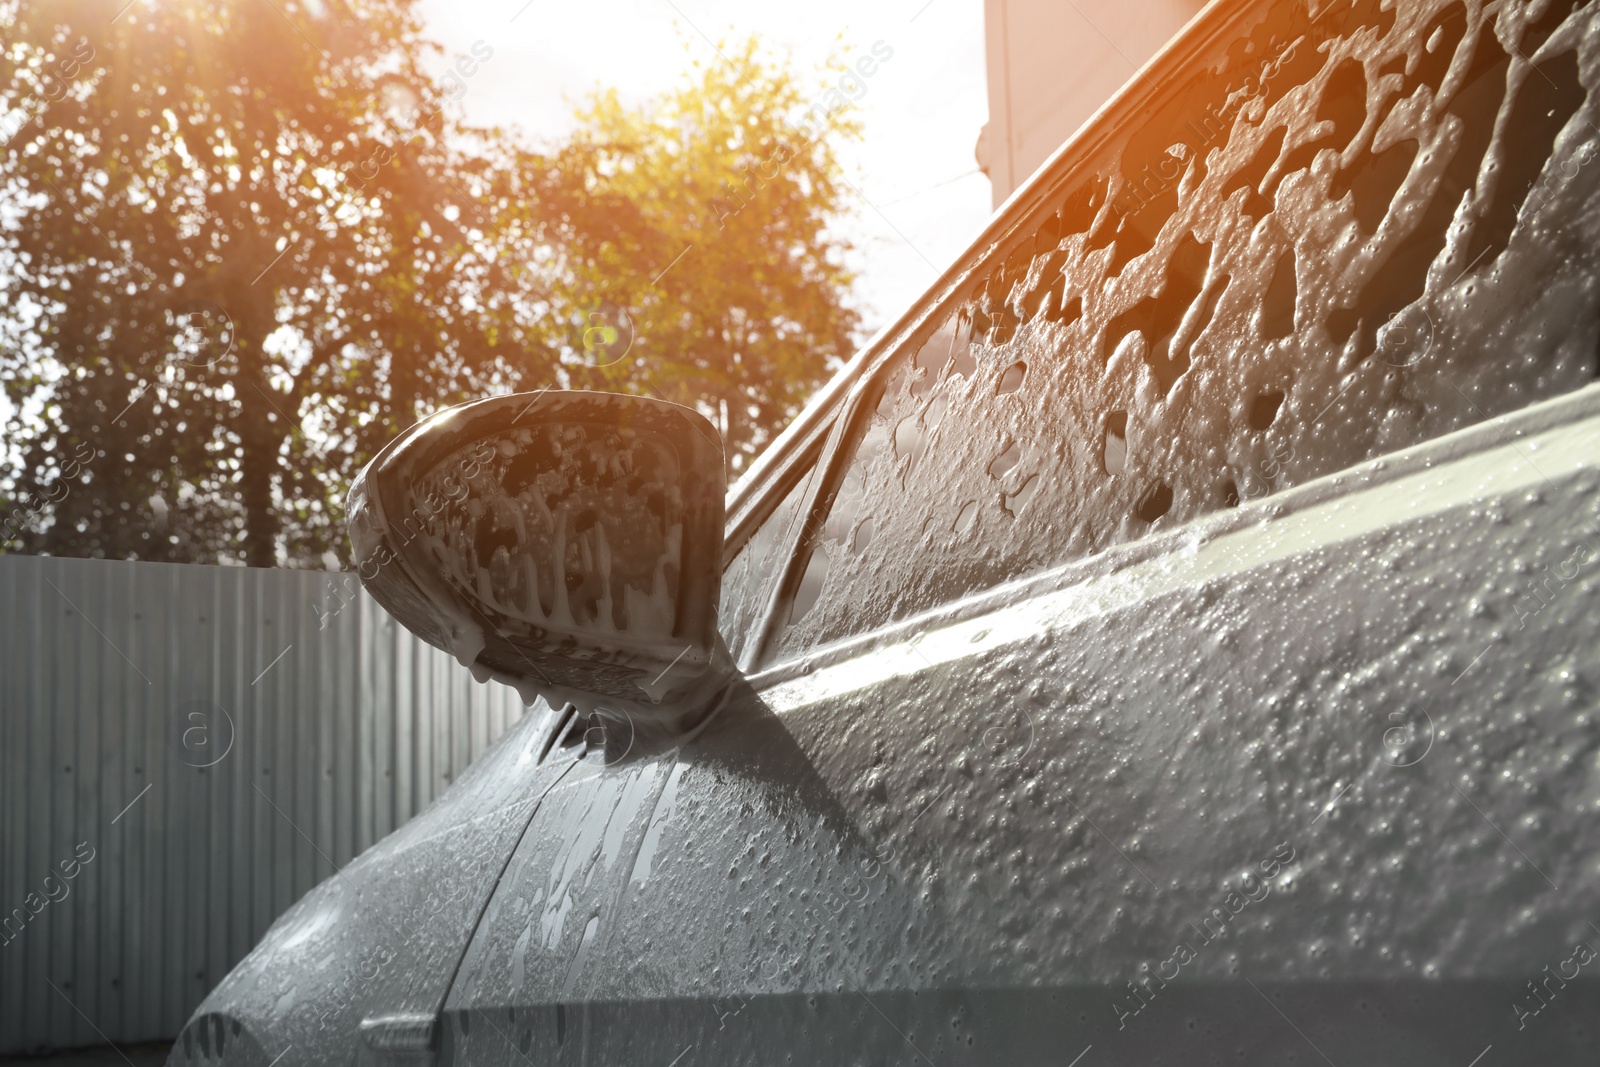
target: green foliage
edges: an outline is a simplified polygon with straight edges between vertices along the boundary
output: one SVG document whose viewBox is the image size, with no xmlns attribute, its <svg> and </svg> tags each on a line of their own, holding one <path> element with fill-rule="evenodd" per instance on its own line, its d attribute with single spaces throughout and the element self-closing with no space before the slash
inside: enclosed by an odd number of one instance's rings
<svg viewBox="0 0 1600 1067">
<path fill-rule="evenodd" d="M 101 0 L 17 0 L 0 10 L 0 90 L 10 111 L 0 123 L 0 377 L 14 410 L 6 431 L 11 521 L 0 538 L 30 551 L 123 558 L 316 566 L 347 555 L 341 505 L 348 482 L 383 443 L 428 411 L 478 395 L 551 386 L 647 392 L 699 407 L 725 427 L 735 467 L 784 423 L 850 347 L 858 321 L 843 301 L 850 279 L 827 227 L 842 205 L 838 163 L 827 140 L 794 137 L 803 95 L 793 74 L 764 65 L 752 44 L 651 108 L 631 112 L 604 95 L 586 109 L 582 132 L 551 152 L 535 152 L 498 130 L 467 129 L 445 114 L 493 50 L 481 41 L 465 56 L 445 57 L 423 38 L 411 0 L 139 2 L 112 21 Z M 775 174 L 770 153 L 787 139 L 795 150 Z M 726 197 L 739 184 L 747 204 L 735 213 Z M 425 74 L 444 58 L 451 72 L 436 82 Z"/>
<path fill-rule="evenodd" d="M 806 114 L 810 102 L 792 72 L 764 64 L 753 41 L 702 70 L 699 78 L 645 109 L 626 110 L 612 94 L 603 94 L 581 113 L 582 130 L 565 152 L 585 159 L 588 188 L 634 204 L 659 238 L 653 259 L 640 260 L 606 249 L 587 258 L 573 280 L 631 313 L 637 338 L 628 366 L 599 369 L 583 377 L 592 388 L 640 388 L 681 403 L 701 404 L 721 428 L 736 473 L 792 415 L 851 349 L 859 317 L 838 298 L 854 281 L 841 260 L 849 245 L 828 230 L 846 198 L 841 166 L 826 132 L 856 136 L 856 122 L 840 111 L 825 126 Z"/>
</svg>

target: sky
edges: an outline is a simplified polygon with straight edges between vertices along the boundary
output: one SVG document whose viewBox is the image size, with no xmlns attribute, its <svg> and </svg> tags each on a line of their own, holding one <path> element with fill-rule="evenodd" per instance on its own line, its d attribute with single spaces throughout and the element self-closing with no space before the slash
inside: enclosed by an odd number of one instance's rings
<svg viewBox="0 0 1600 1067">
<path fill-rule="evenodd" d="M 987 115 L 982 0 L 814 0 L 807 4 L 735 2 L 731 0 L 592 0 L 576 4 L 542 0 L 420 0 L 426 29 L 453 57 L 481 41 L 494 51 L 469 80 L 458 105 L 467 122 L 518 128 L 535 143 L 552 141 L 571 131 L 573 106 L 598 89 L 615 88 L 624 103 L 643 105 L 684 79 L 693 61 L 719 61 L 716 43 L 757 35 L 774 55 L 789 58 L 820 95 L 835 83 L 820 68 L 830 56 L 869 56 L 875 44 L 892 50 L 855 105 L 865 130 L 862 139 L 843 146 L 848 178 L 857 191 L 839 230 L 858 248 L 852 263 L 859 276 L 855 297 L 868 336 L 903 312 L 982 230 L 990 215 L 990 183 L 976 168 L 974 147 Z"/>
</svg>

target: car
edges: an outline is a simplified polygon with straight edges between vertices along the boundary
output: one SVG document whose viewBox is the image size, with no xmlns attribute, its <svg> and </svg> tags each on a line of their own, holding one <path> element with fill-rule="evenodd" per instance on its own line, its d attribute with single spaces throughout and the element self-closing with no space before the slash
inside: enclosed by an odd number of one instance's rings
<svg viewBox="0 0 1600 1067">
<path fill-rule="evenodd" d="M 172 1064 L 314 1064 L 1407 1064 L 1591 1063 L 1600 1009 L 1600 657 L 1594 629 L 1600 560 L 1600 108 L 1600 5 L 1563 0 L 1264 3 L 1218 0 L 1014 194 L 957 263 L 830 382 L 725 497 L 721 443 L 701 414 L 655 399 L 557 391 L 489 398 L 441 412 L 390 443 L 352 487 L 349 522 L 362 582 L 405 625 L 487 678 L 518 686 L 532 709 L 435 804 L 302 898 L 201 1005 L 172 1052 Z"/>
</svg>

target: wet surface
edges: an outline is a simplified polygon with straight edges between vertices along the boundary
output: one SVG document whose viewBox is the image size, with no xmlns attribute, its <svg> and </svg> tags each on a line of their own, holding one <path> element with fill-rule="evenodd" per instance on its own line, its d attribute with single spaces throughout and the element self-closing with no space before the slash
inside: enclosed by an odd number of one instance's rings
<svg viewBox="0 0 1600 1067">
<path fill-rule="evenodd" d="M 1143 125 L 1117 132 L 993 250 L 993 267 L 957 289 L 954 306 L 881 369 L 881 393 L 853 431 L 859 443 L 807 569 L 807 591 L 778 644 L 790 656 L 1007 579 L 1099 552 L 1592 382 L 1600 330 L 1600 166 L 1600 114 L 1589 90 L 1598 78 L 1592 7 L 1564 2 L 1469 6 L 1457 0 L 1389 5 L 1341 0 L 1316 6 L 1277 4 L 1246 34 L 1220 42 L 1217 62 L 1161 89 Z M 859 501 L 871 500 L 872 537 L 854 534 L 869 517 Z"/>
<path fill-rule="evenodd" d="M 161 1067 L 166 1063 L 171 1046 L 151 1043 L 119 1049 L 109 1046 L 59 1051 L 44 1055 L 28 1057 L 0 1057 L 0 1067 L 112 1067 L 132 1065 L 132 1067 Z"/>
</svg>

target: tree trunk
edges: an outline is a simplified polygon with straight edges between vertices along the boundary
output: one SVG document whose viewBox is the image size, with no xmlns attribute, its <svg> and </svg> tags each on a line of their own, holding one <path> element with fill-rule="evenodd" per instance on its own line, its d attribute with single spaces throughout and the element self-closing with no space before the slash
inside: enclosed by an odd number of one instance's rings
<svg viewBox="0 0 1600 1067">
<path fill-rule="evenodd" d="M 273 408 L 280 405 L 263 373 L 267 357 L 260 346 L 268 334 L 253 308 L 238 320 L 240 340 L 236 350 L 239 360 L 239 432 L 241 443 L 241 466 L 239 492 L 245 513 L 244 547 L 246 564 L 255 567 L 275 567 L 278 563 L 276 549 L 280 523 L 272 501 L 272 479 L 278 465 L 279 447 L 285 434 L 295 431 L 292 425 L 275 430 L 271 418 L 276 415 L 280 422 L 289 415 Z"/>
</svg>

